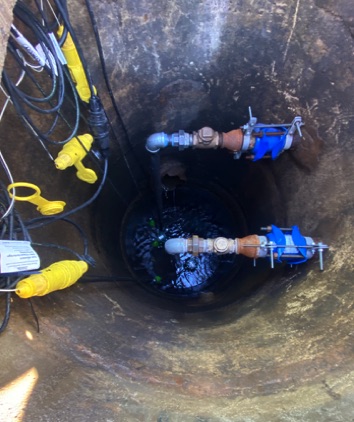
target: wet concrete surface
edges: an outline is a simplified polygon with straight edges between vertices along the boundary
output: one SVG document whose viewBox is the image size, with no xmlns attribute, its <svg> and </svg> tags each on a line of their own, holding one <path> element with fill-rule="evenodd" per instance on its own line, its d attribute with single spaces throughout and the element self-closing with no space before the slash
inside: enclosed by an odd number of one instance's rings
<svg viewBox="0 0 354 422">
<path fill-rule="evenodd" d="M 231 156 L 224 155 L 217 167 L 210 155 L 193 154 L 185 162 L 197 161 L 196 169 L 204 168 L 203 160 L 209 160 L 214 175 L 223 186 L 230 177 L 230 159 L 235 169 L 235 177 L 227 188 L 241 193 L 251 228 L 271 223 L 298 224 L 306 234 L 320 238 L 331 246 L 325 257 L 325 271 L 320 273 L 316 259 L 299 268 L 266 271 L 262 283 L 242 300 L 206 312 L 181 312 L 173 304 L 169 307 L 129 282 L 81 284 L 33 301 L 40 323 L 39 335 L 27 301 L 14 298 L 12 315 L 8 329 L 0 339 L 0 386 L 4 388 L 33 367 L 39 376 L 26 403 L 19 404 L 24 408 L 23 421 L 81 421 L 238 422 L 349 421 L 354 419 L 353 298 L 353 141 L 353 25 L 349 1 L 255 1 L 149 2 L 141 1 L 91 1 L 97 20 L 114 94 L 129 136 L 113 146 L 110 176 L 129 203 L 137 191 L 120 155 L 123 150 L 141 187 L 149 185 L 148 167 L 149 158 L 144 148 L 145 136 L 156 131 L 195 130 L 206 124 L 225 132 L 247 122 L 247 105 L 262 122 L 291 120 L 296 113 L 305 119 L 304 139 L 296 151 L 284 154 L 274 163 L 248 164 L 233 162 Z M 126 271 L 119 244 L 119 224 L 126 208 L 107 187 L 98 204 L 77 217 L 90 234 L 92 252 L 98 263 L 95 274 Z M 75 15 L 74 25 L 83 32 L 82 41 L 92 58 L 90 65 L 112 120 L 114 113 L 102 82 L 97 56 L 82 1 L 69 5 Z M 89 192 L 73 184 L 70 191 L 64 189 L 70 182 L 70 175 L 53 176 L 48 165 L 48 187 L 80 202 Z M 68 232 L 53 228 L 38 236 L 79 244 Z M 6 400 L 0 395 L 0 415 L 12 410 L 15 415 L 19 400 Z M 43 175 L 24 159 L 18 175 L 31 173 L 39 181 Z M 16 164 L 16 150 L 25 156 L 26 145 L 19 141 L 18 149 L 8 148 L 8 159 Z M 7 137 L 14 138 L 15 116 L 7 115 Z M 252 263 L 244 268 L 252 276 Z M 42 161 L 40 151 L 33 155 Z"/>
</svg>

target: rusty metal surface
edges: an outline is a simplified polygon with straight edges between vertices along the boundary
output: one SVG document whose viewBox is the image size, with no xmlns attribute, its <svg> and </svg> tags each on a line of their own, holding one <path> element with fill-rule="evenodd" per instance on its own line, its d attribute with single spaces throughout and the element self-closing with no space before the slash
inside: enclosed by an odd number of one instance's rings
<svg viewBox="0 0 354 422">
<path fill-rule="evenodd" d="M 243 143 L 243 133 L 241 129 L 236 129 L 222 134 L 222 147 L 227 149 L 231 151 L 240 151 L 242 147 Z"/>
</svg>

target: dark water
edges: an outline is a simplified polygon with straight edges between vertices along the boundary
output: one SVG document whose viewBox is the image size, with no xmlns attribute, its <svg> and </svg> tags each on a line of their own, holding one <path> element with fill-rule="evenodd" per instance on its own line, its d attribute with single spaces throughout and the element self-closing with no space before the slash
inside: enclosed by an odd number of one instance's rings
<svg viewBox="0 0 354 422">
<path fill-rule="evenodd" d="M 239 263 L 240 258 L 233 255 L 220 256 L 212 254 L 202 254 L 197 256 L 187 253 L 179 255 L 170 255 L 165 252 L 164 244 L 167 239 L 178 237 L 190 237 L 195 234 L 201 237 L 206 237 L 214 238 L 219 236 L 232 237 L 243 235 L 243 218 L 225 207 L 220 197 L 202 189 L 192 189 L 184 187 L 176 190 L 163 197 L 162 230 L 157 221 L 158 214 L 154 201 L 149 198 L 145 198 L 136 202 L 126 219 L 124 239 L 126 252 L 130 267 L 141 282 L 152 288 L 166 293 L 180 295 L 190 295 L 202 291 L 210 291 L 212 285 L 218 282 L 220 278 L 233 271 Z"/>
</svg>

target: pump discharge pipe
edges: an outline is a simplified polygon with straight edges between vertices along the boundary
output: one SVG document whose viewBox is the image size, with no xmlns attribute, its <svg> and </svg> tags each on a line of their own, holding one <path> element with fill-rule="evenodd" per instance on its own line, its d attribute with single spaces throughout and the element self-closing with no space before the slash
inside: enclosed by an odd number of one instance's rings
<svg viewBox="0 0 354 422">
<path fill-rule="evenodd" d="M 303 125 L 302 118 L 298 116 L 293 119 L 292 123 L 270 124 L 265 124 L 257 123 L 257 118 L 253 117 L 251 107 L 249 107 L 250 119 L 248 123 L 240 128 L 226 133 L 216 131 L 209 127 L 205 127 L 191 134 L 187 133 L 182 130 L 176 133 L 169 135 L 163 132 L 150 135 L 146 143 L 146 149 L 151 153 L 156 153 L 162 148 L 170 146 L 177 147 L 181 150 L 189 148 L 211 149 L 220 148 L 224 148 L 233 152 L 235 160 L 240 158 L 242 154 L 245 154 L 254 161 L 269 157 L 273 159 L 277 158 L 281 152 L 290 148 L 295 143 L 294 139 L 295 135 L 302 136 L 301 127 Z"/>
<path fill-rule="evenodd" d="M 64 289 L 74 284 L 88 269 L 88 264 L 84 261 L 74 261 L 66 260 L 54 263 L 42 271 L 38 274 L 34 274 L 29 277 L 22 280 L 16 285 L 16 294 L 22 298 L 28 298 L 34 296 L 43 296 L 54 291 Z"/>
<path fill-rule="evenodd" d="M 280 262 L 284 262 L 290 265 L 303 263 L 312 258 L 317 251 L 319 255 L 320 269 L 323 270 L 323 251 L 329 247 L 320 242 L 316 243 L 311 237 L 306 237 L 302 236 L 297 225 L 290 228 L 279 228 L 273 225 L 262 229 L 268 231 L 267 236 L 250 235 L 243 238 L 232 239 L 221 237 L 213 239 L 205 239 L 194 235 L 190 238 L 176 238 L 170 239 L 165 242 L 165 249 L 168 254 L 176 254 L 191 253 L 196 256 L 201 253 L 230 254 L 242 255 L 255 259 L 269 257 L 271 264 L 271 268 L 274 268 L 274 261 Z"/>
</svg>

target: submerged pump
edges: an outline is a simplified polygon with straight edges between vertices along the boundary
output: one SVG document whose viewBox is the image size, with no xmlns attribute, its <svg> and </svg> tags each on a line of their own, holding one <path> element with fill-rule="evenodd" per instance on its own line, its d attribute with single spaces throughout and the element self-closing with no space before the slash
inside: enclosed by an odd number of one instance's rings
<svg viewBox="0 0 354 422">
<path fill-rule="evenodd" d="M 303 124 L 301 116 L 296 116 L 291 123 L 271 124 L 267 124 L 257 123 L 257 118 L 253 117 L 251 107 L 249 107 L 249 112 L 250 118 L 248 123 L 240 128 L 226 133 L 216 131 L 209 127 L 205 127 L 191 134 L 181 130 L 170 135 L 163 132 L 150 135 L 146 142 L 146 149 L 151 153 L 157 153 L 160 149 L 168 146 L 177 147 L 182 150 L 192 147 L 202 149 L 225 148 L 233 152 L 235 160 L 239 158 L 244 154 L 254 161 L 264 158 L 269 158 L 276 159 L 284 150 L 288 150 L 295 142 L 295 135 L 302 137 L 301 127 Z"/>
<path fill-rule="evenodd" d="M 257 258 L 262 258 L 269 257 L 272 269 L 274 266 L 274 262 L 284 262 L 290 265 L 300 264 L 305 262 L 310 259 L 318 252 L 320 269 L 323 270 L 323 251 L 329 247 L 321 242 L 316 243 L 313 238 L 303 236 L 297 226 L 289 228 L 280 228 L 273 225 L 261 229 L 268 232 L 265 236 L 251 235 L 241 238 L 231 239 L 220 237 L 213 239 L 205 239 L 194 235 L 190 238 L 175 238 L 167 240 L 165 244 L 165 249 L 168 254 L 176 254 L 191 253 L 195 256 L 202 253 L 213 253 L 221 255 L 226 254 L 239 254 L 254 259 L 254 266 Z"/>
</svg>

